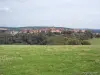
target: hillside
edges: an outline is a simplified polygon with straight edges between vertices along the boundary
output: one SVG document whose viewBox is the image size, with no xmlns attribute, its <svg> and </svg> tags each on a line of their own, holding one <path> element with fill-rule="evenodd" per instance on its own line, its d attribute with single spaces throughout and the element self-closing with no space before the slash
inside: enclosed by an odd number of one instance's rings
<svg viewBox="0 0 100 75">
<path fill-rule="evenodd" d="M 10 30 L 13 30 L 18 31 L 24 29 L 35 29 L 48 28 L 52 28 L 48 26 L 28 26 L 26 27 L 0 27 L 1 28 L 6 28 Z M 89 29 L 85 28 L 81 29 L 82 28 L 76 28 L 76 29 L 77 29 L 84 30 L 82 29 L 86 30 L 90 30 L 94 33 L 100 33 L 100 29 Z M 56 27 L 54 28 L 61 29 L 59 28 L 70 29 L 75 29 L 75 28 L 70 28 L 62 27 Z"/>
</svg>

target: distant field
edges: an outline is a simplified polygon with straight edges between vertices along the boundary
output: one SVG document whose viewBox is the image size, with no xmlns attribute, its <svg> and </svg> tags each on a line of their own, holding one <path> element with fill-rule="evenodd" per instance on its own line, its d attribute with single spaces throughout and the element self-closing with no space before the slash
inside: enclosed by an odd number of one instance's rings
<svg viewBox="0 0 100 75">
<path fill-rule="evenodd" d="M 100 69 L 100 46 L 92 46 L 94 45 L 88 46 L 28 46 L 22 45 L 16 46 L 18 45 L 6 46 L 2 45 L 1 47 L 0 45 L 0 75 L 99 75 Z M 88 73 L 83 73 L 86 72 Z"/>
<path fill-rule="evenodd" d="M 90 41 L 92 45 L 100 45 L 100 38 L 95 38 L 90 40 L 88 41 Z"/>
</svg>

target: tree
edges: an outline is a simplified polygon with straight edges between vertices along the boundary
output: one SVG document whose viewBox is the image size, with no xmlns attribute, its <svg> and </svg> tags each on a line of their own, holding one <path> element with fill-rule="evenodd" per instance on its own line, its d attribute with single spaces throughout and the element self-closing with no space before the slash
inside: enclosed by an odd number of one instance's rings
<svg viewBox="0 0 100 75">
<path fill-rule="evenodd" d="M 5 33 L 0 33 L 0 44 L 12 44 L 13 43 L 12 39 L 12 35 Z"/>
<path fill-rule="evenodd" d="M 93 37 L 93 35 L 92 31 L 86 30 L 84 34 L 85 34 L 86 39 L 92 39 Z"/>
</svg>

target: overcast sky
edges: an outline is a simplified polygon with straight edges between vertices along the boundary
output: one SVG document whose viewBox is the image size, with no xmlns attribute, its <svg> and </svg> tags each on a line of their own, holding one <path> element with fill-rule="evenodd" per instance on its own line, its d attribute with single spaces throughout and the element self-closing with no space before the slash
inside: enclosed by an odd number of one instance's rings
<svg viewBox="0 0 100 75">
<path fill-rule="evenodd" d="M 0 0 L 0 26 L 61 26 L 75 28 L 100 28 L 100 0 Z"/>
</svg>

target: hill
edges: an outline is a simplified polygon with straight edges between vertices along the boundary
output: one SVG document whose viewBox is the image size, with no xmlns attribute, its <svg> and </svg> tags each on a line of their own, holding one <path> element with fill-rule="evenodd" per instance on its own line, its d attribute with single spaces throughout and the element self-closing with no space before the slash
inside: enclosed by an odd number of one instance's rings
<svg viewBox="0 0 100 75">
<path fill-rule="evenodd" d="M 19 30 L 26 29 L 39 29 L 44 28 L 42 29 L 47 28 L 52 28 L 49 26 L 29 26 L 25 27 L 0 27 L 1 28 L 6 28 L 10 30 L 21 31 Z M 90 30 L 94 33 L 100 33 L 100 29 L 94 29 L 82 28 L 84 29 L 80 28 L 76 28 L 76 30 L 77 29 L 84 30 L 82 29 L 86 30 Z M 63 27 L 56 27 L 54 28 L 61 29 L 59 28 L 70 29 L 75 29 L 75 28 L 69 28 Z"/>
<path fill-rule="evenodd" d="M 50 28 L 52 27 L 44 26 L 29 26 L 27 27 L 0 27 L 1 28 L 6 28 L 10 30 L 14 30 L 18 31 L 24 29 L 37 29 L 46 28 Z M 58 29 L 62 28 L 66 29 L 70 29 L 71 28 L 59 27 L 54 27 Z"/>
<path fill-rule="evenodd" d="M 92 29 L 91 28 L 92 32 L 96 33 L 100 33 L 100 29 Z"/>
</svg>

